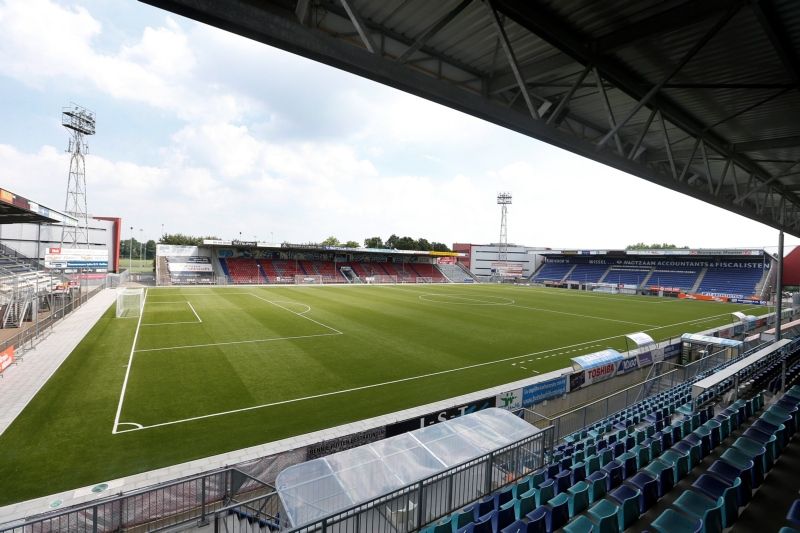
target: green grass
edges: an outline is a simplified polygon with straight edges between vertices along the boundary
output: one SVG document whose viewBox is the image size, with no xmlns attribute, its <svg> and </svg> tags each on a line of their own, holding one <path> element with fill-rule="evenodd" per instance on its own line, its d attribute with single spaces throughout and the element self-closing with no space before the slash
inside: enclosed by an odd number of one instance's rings
<svg viewBox="0 0 800 533">
<path fill-rule="evenodd" d="M 153 259 L 134 259 L 130 260 L 121 256 L 120 261 L 120 268 L 128 270 L 132 273 L 153 273 Z"/>
<path fill-rule="evenodd" d="M 149 290 L 133 356 L 116 434 L 112 433 L 138 320 L 115 318 L 112 306 L 13 424 L 0 437 L 0 504 L 31 498 L 370 417 L 517 380 L 568 366 L 571 357 L 609 347 L 625 349 L 623 334 L 643 330 L 660 339 L 731 322 L 730 313 L 741 309 L 754 314 L 767 310 L 748 306 L 640 297 L 601 295 L 534 288 L 490 285 L 458 286 L 415 285 L 375 287 L 182 288 Z M 524 369 L 511 363 L 532 360 Z"/>
</svg>

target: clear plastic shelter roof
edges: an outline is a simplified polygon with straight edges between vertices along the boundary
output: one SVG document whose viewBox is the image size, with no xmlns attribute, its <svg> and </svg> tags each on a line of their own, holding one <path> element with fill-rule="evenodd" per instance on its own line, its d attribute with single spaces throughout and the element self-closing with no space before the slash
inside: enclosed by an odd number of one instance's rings
<svg viewBox="0 0 800 533">
<path fill-rule="evenodd" d="M 655 344 L 654 338 L 643 332 L 637 332 L 635 333 L 628 334 L 624 336 L 630 340 L 638 347 L 642 347 L 649 346 Z"/>
<path fill-rule="evenodd" d="M 701 343 L 711 345 L 727 347 L 740 347 L 743 343 L 737 340 L 710 336 L 698 334 L 692 334 L 688 333 L 681 336 L 681 340 L 696 343 Z"/>
<path fill-rule="evenodd" d="M 575 357 L 571 359 L 574 371 L 586 370 L 602 366 L 611 363 L 616 363 L 622 360 L 623 356 L 617 351 L 613 349 L 608 349 L 581 356 Z"/>
<path fill-rule="evenodd" d="M 541 431 L 510 412 L 496 408 L 490 408 L 396 436 L 286 468 L 277 476 L 276 487 L 292 527 L 300 526 L 399 489 L 454 466 L 483 455 Z"/>
</svg>

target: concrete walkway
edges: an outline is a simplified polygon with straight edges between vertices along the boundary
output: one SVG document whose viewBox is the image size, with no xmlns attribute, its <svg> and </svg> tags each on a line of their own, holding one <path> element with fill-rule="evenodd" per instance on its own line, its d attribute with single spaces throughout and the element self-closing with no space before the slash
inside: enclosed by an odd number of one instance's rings
<svg viewBox="0 0 800 533">
<path fill-rule="evenodd" d="M 1 435 L 49 379 L 73 350 L 116 299 L 116 292 L 110 288 L 101 291 L 76 310 L 54 325 L 52 331 L 34 348 L 26 351 L 21 362 L 6 369 L 0 379 L 0 433 Z"/>
</svg>

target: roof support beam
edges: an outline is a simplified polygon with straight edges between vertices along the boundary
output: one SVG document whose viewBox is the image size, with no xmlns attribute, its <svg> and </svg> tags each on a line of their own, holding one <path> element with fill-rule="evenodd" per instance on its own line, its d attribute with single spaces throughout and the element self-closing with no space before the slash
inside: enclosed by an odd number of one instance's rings
<svg viewBox="0 0 800 533">
<path fill-rule="evenodd" d="M 790 41 L 781 27 L 779 19 L 775 12 L 771 2 L 767 0 L 753 0 L 750 4 L 757 19 L 773 46 L 791 80 L 796 83 L 800 80 L 800 62 Z"/>
<path fill-rule="evenodd" d="M 374 54 L 378 49 L 373 40 L 369 30 L 360 16 L 351 5 L 351 0 L 340 0 L 342 6 L 346 11 L 349 18 L 359 35 L 365 47 L 369 52 Z"/>
<path fill-rule="evenodd" d="M 398 58 L 398 62 L 404 63 L 423 46 L 436 34 L 459 15 L 473 0 L 462 0 L 456 7 L 444 15 L 427 29 L 423 34 L 418 37 L 412 45 L 408 47 L 404 53 Z"/>
<path fill-rule="evenodd" d="M 800 146 L 800 136 L 788 136 L 784 137 L 770 139 L 766 139 L 737 143 L 733 144 L 732 147 L 735 152 L 749 152 L 767 150 L 796 147 Z"/>
<path fill-rule="evenodd" d="M 598 146 L 601 147 L 622 127 L 644 106 L 648 104 L 653 97 L 660 91 L 667 82 L 671 79 L 717 34 L 738 11 L 741 7 L 741 2 L 735 2 L 704 36 L 693 45 L 682 58 L 662 80 L 653 86 L 636 104 L 621 121 L 598 142 Z"/>
<path fill-rule="evenodd" d="M 642 20 L 634 20 L 630 25 L 600 37 L 591 44 L 596 54 L 607 54 L 616 50 L 627 47 L 644 39 L 648 39 L 660 34 L 668 33 L 685 27 L 688 21 L 695 23 L 707 19 L 729 7 L 732 0 L 688 0 L 676 6 Z"/>
<path fill-rule="evenodd" d="M 551 113 L 546 122 L 550 124 L 555 120 L 571 99 L 578 88 L 582 83 L 591 69 L 591 67 L 587 65 L 583 71 L 576 80 L 565 95 L 560 100 L 555 110 Z"/>
<path fill-rule="evenodd" d="M 514 74 L 515 79 L 530 115 L 534 119 L 539 119 L 540 116 L 536 108 L 533 104 L 524 80 L 520 72 L 517 60 L 501 19 L 491 0 L 485 4 L 491 16 L 492 22 L 499 37 L 509 63 Z"/>
</svg>

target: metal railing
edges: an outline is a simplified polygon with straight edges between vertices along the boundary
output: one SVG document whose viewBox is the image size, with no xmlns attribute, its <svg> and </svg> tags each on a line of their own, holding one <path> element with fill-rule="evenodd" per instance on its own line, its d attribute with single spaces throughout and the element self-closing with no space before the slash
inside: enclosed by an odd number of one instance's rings
<svg viewBox="0 0 800 533">
<path fill-rule="evenodd" d="M 146 489 L 112 497 L 86 505 L 39 516 L 34 520 L 0 526 L 0 533 L 41 533 L 48 532 L 81 533 L 99 533 L 117 531 L 140 531 L 155 532 L 194 522 L 201 524 L 208 523 L 208 517 L 231 502 L 251 498 L 261 492 L 274 493 L 274 488 L 234 468 L 225 469 L 180 480 L 154 488 Z"/>
<path fill-rule="evenodd" d="M 220 509 L 214 515 L 214 532 L 219 533 L 247 530 L 282 526 L 292 533 L 330 532 L 351 533 L 366 531 L 377 533 L 401 533 L 416 531 L 466 505 L 479 499 L 543 466 L 546 457 L 553 444 L 552 429 L 546 428 L 538 433 L 477 458 L 470 460 L 390 493 L 294 528 L 289 527 L 284 512 L 284 520 L 280 520 L 280 502 L 276 492 Z"/>
<path fill-rule="evenodd" d="M 35 342 L 44 334 L 50 332 L 55 324 L 70 313 L 85 303 L 92 297 L 106 287 L 105 282 L 88 292 L 75 291 L 69 302 L 61 295 L 55 298 L 49 315 L 41 319 L 37 319 L 17 334 L 0 343 L 0 351 L 12 346 L 19 355 L 35 346 Z"/>
</svg>

